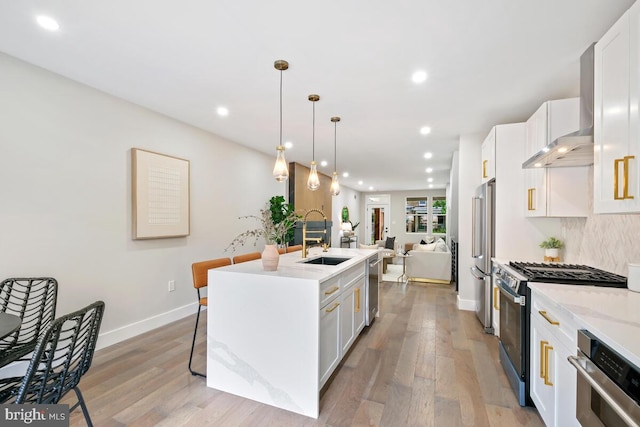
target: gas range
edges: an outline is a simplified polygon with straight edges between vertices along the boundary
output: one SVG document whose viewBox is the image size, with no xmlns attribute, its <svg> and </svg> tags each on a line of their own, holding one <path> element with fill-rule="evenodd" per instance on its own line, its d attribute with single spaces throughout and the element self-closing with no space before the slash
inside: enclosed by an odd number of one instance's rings
<svg viewBox="0 0 640 427">
<path fill-rule="evenodd" d="M 622 276 L 592 267 L 584 265 L 553 263 L 516 262 L 512 261 L 507 264 L 502 264 L 494 270 L 494 273 L 501 277 L 504 283 L 509 285 L 509 287 L 521 295 L 526 295 L 526 282 L 539 282 L 572 285 L 586 285 L 608 287 L 627 288 L 627 278 Z"/>
</svg>

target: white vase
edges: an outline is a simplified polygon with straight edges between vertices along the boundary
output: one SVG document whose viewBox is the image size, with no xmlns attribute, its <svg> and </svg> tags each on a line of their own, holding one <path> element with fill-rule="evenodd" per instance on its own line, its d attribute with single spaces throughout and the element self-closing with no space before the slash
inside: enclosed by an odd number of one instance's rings
<svg viewBox="0 0 640 427">
<path fill-rule="evenodd" d="M 550 249 L 545 249 L 545 256 L 551 258 L 558 258 L 559 256 L 559 249 L 557 248 L 548 248 Z"/>
<path fill-rule="evenodd" d="M 262 258 L 263 269 L 266 271 L 276 271 L 278 266 L 279 260 L 280 255 L 277 248 L 277 245 L 274 244 L 270 245 L 266 245 L 262 253 Z"/>
</svg>

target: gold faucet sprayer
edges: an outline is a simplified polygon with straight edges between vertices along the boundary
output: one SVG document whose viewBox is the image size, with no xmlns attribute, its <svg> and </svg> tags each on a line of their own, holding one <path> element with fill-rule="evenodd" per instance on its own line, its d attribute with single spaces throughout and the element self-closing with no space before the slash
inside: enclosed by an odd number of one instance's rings
<svg viewBox="0 0 640 427">
<path fill-rule="evenodd" d="M 303 218 L 302 243 L 302 257 L 303 259 L 307 257 L 308 253 L 307 241 L 319 243 L 323 241 L 325 242 L 325 246 L 323 250 L 325 252 L 327 251 L 326 244 L 326 239 L 327 229 L 326 225 L 327 219 L 325 215 L 321 210 L 317 209 L 309 209 L 305 214 Z M 324 220 L 324 230 L 315 230 L 307 231 L 307 217 L 312 213 L 317 213 L 321 215 Z M 322 234 L 322 237 L 307 237 L 307 234 Z"/>
</svg>

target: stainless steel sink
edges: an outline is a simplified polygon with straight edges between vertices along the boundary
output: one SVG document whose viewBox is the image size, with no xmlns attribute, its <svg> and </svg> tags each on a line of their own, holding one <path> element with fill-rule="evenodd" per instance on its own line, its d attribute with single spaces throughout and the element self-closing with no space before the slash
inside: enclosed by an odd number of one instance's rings
<svg viewBox="0 0 640 427">
<path fill-rule="evenodd" d="M 347 261 L 352 258 L 346 257 L 348 258 L 338 257 L 321 256 L 319 257 L 313 258 L 301 261 L 304 263 L 312 264 L 329 265 L 337 265 L 343 262 Z"/>
</svg>

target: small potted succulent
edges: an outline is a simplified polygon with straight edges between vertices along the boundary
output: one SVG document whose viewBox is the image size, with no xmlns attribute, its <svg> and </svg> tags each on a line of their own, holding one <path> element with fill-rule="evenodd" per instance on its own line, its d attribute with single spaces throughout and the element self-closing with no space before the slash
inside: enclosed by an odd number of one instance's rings
<svg viewBox="0 0 640 427">
<path fill-rule="evenodd" d="M 555 258 L 555 259 L 559 258 L 559 250 L 564 246 L 563 242 L 558 239 L 554 237 L 549 237 L 548 239 L 542 242 L 539 246 L 545 250 L 545 257 L 551 258 Z"/>
</svg>

